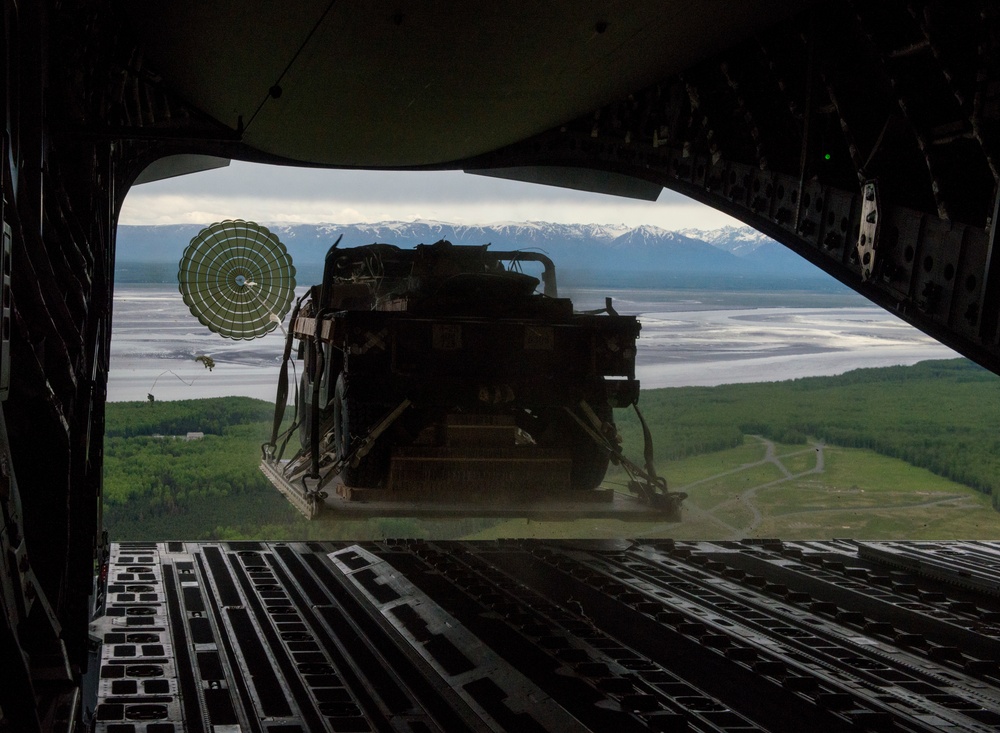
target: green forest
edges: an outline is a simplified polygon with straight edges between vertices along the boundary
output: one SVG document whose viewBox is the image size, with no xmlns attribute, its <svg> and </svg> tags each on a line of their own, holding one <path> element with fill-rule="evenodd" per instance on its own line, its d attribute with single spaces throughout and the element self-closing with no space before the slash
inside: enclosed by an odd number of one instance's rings
<svg viewBox="0 0 1000 733">
<path fill-rule="evenodd" d="M 493 525 L 494 521 L 474 518 L 455 521 L 419 521 L 403 518 L 326 522 L 305 520 L 267 480 L 259 469 L 262 443 L 270 438 L 273 404 L 240 396 L 198 400 L 107 403 L 106 421 L 103 518 L 112 541 L 156 540 L 235 540 L 256 538 L 281 539 L 359 539 L 414 536 L 461 537 Z M 204 433 L 204 437 L 187 441 L 187 433 Z"/>
<path fill-rule="evenodd" d="M 650 390 L 641 393 L 640 406 L 654 436 L 658 459 L 674 459 L 722 450 L 740 445 L 744 435 L 756 434 L 784 444 L 804 444 L 808 437 L 843 447 L 863 448 L 904 461 L 992 496 L 995 507 L 1000 508 L 1000 378 L 965 359 L 923 362 L 914 366 L 861 369 L 833 377 L 813 377 L 781 382 Z M 635 416 L 621 411 L 616 416 L 626 446 L 641 446 L 641 436 Z"/>
<path fill-rule="evenodd" d="M 843 447 L 861 448 L 902 460 L 992 496 L 994 507 L 1000 509 L 1000 378 L 964 360 L 924 362 L 915 366 L 857 370 L 837 377 L 807 378 L 782 382 L 709 387 L 644 390 L 639 403 L 654 436 L 658 469 L 669 479 L 671 461 L 741 446 L 747 435 L 757 435 L 786 445 L 805 444 L 808 438 Z M 489 528 L 490 520 L 467 520 L 442 527 L 405 519 L 350 523 L 308 523 L 273 489 L 258 469 L 260 446 L 270 433 L 272 405 L 248 398 L 224 398 L 167 402 L 108 403 L 106 419 L 104 517 L 112 539 L 234 539 L 250 537 L 286 539 L 320 536 L 335 538 L 415 535 L 431 531 L 455 537 Z M 626 454 L 639 459 L 643 453 L 640 425 L 631 410 L 615 411 Z M 187 432 L 205 433 L 203 439 L 185 440 Z"/>
<path fill-rule="evenodd" d="M 119 540 L 153 537 L 187 539 L 235 537 L 247 532 L 266 533 L 299 523 L 301 518 L 269 484 L 259 470 L 260 444 L 269 437 L 273 408 L 268 402 L 240 397 L 180 401 L 108 403 L 106 417 L 104 492 L 104 518 L 112 538 Z M 188 432 L 205 433 L 202 439 L 186 440 Z"/>
</svg>

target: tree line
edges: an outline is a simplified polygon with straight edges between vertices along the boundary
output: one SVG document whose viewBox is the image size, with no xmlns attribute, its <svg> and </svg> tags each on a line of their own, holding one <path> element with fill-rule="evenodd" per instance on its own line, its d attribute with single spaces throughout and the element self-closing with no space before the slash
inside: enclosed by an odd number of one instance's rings
<svg viewBox="0 0 1000 733">
<path fill-rule="evenodd" d="M 265 423 L 269 426 L 273 411 L 273 404 L 260 400 L 234 396 L 227 397 L 159 402 L 113 402 L 107 404 L 105 434 L 107 438 L 161 435 L 184 435 L 189 432 L 202 432 L 209 434 L 221 435 L 234 426 L 259 423 Z"/>
</svg>

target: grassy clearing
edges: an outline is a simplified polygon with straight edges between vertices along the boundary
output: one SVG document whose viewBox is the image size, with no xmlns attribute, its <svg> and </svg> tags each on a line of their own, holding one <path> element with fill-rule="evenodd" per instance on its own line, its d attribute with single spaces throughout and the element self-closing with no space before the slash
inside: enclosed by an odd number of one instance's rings
<svg viewBox="0 0 1000 733">
<path fill-rule="evenodd" d="M 677 486 L 677 489 L 688 493 L 688 500 L 703 509 L 710 510 L 737 497 L 746 490 L 783 479 L 784 475 L 777 466 L 771 463 L 762 463 L 720 476 L 706 479 L 685 485 Z"/>
<path fill-rule="evenodd" d="M 746 501 L 738 497 L 713 510 L 711 515 L 737 530 L 750 524 L 754 516 Z"/>
<path fill-rule="evenodd" d="M 508 521 L 469 536 L 478 539 L 505 537 L 563 538 L 670 537 L 677 539 L 727 539 L 747 536 L 795 539 L 827 539 L 840 536 L 861 539 L 1000 539 L 1000 514 L 991 508 L 990 498 L 970 488 L 898 460 L 863 449 L 822 447 L 823 471 L 787 479 L 774 463 L 759 463 L 765 457 L 766 445 L 750 436 L 741 447 L 685 459 L 662 465 L 672 487 L 688 491 L 680 523 L 625 522 L 609 520 L 580 520 L 573 522 Z M 794 477 L 817 467 L 817 447 L 776 445 L 778 460 Z M 751 504 L 762 514 L 762 520 L 754 525 Z M 674 479 L 679 475 L 688 480 L 686 486 Z"/>
<path fill-rule="evenodd" d="M 968 487 L 936 475 L 927 470 L 915 467 L 901 460 L 885 457 L 870 451 L 826 446 L 824 450 L 825 460 L 824 482 L 830 485 L 842 488 L 859 487 L 867 492 L 893 494 L 901 491 L 910 493 L 925 491 L 954 490 L 971 491 Z"/>
<path fill-rule="evenodd" d="M 824 511 L 848 508 L 854 509 L 908 507 L 927 504 L 949 498 L 963 499 L 971 496 L 979 499 L 984 497 L 970 488 L 915 467 L 897 459 L 888 458 L 863 449 L 832 448 L 826 445 L 823 449 L 824 469 L 822 473 L 810 474 L 761 490 L 756 496 L 759 507 L 769 515 L 776 516 L 806 511 Z M 786 459 L 780 459 L 787 466 Z"/>
<path fill-rule="evenodd" d="M 811 446 L 804 448 L 800 446 L 791 447 L 778 445 L 776 452 L 778 458 L 791 474 L 796 475 L 808 472 L 814 469 L 816 465 L 818 450 Z"/>
<path fill-rule="evenodd" d="M 904 508 L 875 508 L 825 512 L 821 515 L 816 513 L 804 513 L 766 520 L 761 526 L 759 536 L 778 536 L 788 539 L 826 539 L 836 537 L 845 537 L 859 539 L 1000 539 L 1000 520 L 985 497 L 970 496 L 954 504 Z"/>
<path fill-rule="evenodd" d="M 752 438 L 744 437 L 743 444 L 735 448 L 691 457 L 673 461 L 666 461 L 658 464 L 658 469 L 663 472 L 671 486 L 680 487 L 712 475 L 762 461 L 765 456 L 765 445 Z"/>
</svg>

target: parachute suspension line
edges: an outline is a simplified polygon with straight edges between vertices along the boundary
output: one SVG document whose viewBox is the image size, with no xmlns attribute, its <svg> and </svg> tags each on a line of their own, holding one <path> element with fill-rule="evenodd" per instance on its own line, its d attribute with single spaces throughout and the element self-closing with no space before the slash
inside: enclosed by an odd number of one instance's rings
<svg viewBox="0 0 1000 733">
<path fill-rule="evenodd" d="M 298 413 L 298 404 L 299 394 L 298 379 L 294 361 L 291 362 L 294 388 L 294 392 L 293 399 L 295 403 L 295 407 L 293 411 L 292 421 L 288 428 L 281 434 L 282 441 L 280 447 L 276 449 L 275 460 L 281 460 L 288 442 L 300 424 L 300 417 Z"/>
<path fill-rule="evenodd" d="M 320 479 L 319 469 L 320 457 L 319 451 L 320 437 L 319 433 L 320 395 L 322 383 L 322 376 L 326 368 L 326 356 L 320 345 L 320 338 L 323 324 L 329 313 L 329 309 L 322 307 L 315 314 L 315 325 L 314 338 L 310 340 L 308 346 L 315 376 L 313 380 L 309 414 L 310 426 L 310 469 L 309 478 Z"/>
<path fill-rule="evenodd" d="M 637 400 L 633 405 L 634 410 L 640 422 L 643 431 L 644 451 L 644 460 L 646 472 L 651 480 L 655 483 L 659 483 L 660 479 L 656 474 L 654 458 L 654 451 L 651 432 L 638 406 Z M 666 483 L 664 478 L 663 483 L 663 488 L 666 489 Z"/>
<path fill-rule="evenodd" d="M 292 359 L 292 344 L 295 334 L 290 331 L 285 336 L 285 350 L 281 357 L 281 369 L 278 373 L 278 389 L 274 399 L 274 421 L 271 425 L 271 441 L 265 444 L 273 449 L 278 443 L 278 432 L 281 428 L 281 422 L 285 416 L 285 405 L 288 401 L 288 364 Z M 302 305 L 304 295 L 295 302 L 295 306 L 292 310 L 291 322 L 294 323 L 299 314 L 299 309 Z M 293 424 L 298 416 L 298 405 L 296 405 L 295 413 L 292 418 Z M 291 368 L 295 368 L 294 361 Z"/>
<path fill-rule="evenodd" d="M 640 410 L 636 401 L 633 406 L 643 431 L 645 472 L 639 471 L 637 473 L 641 481 L 633 479 L 629 482 L 629 490 L 638 494 L 652 505 L 663 500 L 656 497 L 676 496 L 678 504 L 687 494 L 675 494 L 671 495 L 668 489 L 666 479 L 657 475 L 655 467 L 654 452 L 651 432 Z M 627 465 L 625 471 L 629 471 Z"/>
</svg>

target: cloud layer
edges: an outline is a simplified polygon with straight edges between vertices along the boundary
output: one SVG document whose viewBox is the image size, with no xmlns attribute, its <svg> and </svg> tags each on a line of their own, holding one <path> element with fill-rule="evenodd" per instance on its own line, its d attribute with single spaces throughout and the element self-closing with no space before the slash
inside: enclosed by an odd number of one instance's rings
<svg viewBox="0 0 1000 733">
<path fill-rule="evenodd" d="M 674 229 L 687 227 L 710 228 L 739 224 L 733 218 L 666 189 L 655 203 L 465 174 L 459 171 L 407 172 L 321 170 L 258 165 L 235 161 L 228 167 L 137 186 L 128 193 L 121 215 L 121 223 L 138 225 L 192 223 L 208 223 L 228 218 L 242 218 L 265 222 L 317 223 L 334 221 L 344 223 L 426 219 L 468 224 L 485 224 L 504 221 L 543 220 L 564 223 L 621 223 L 633 226 L 648 224 Z"/>
</svg>

